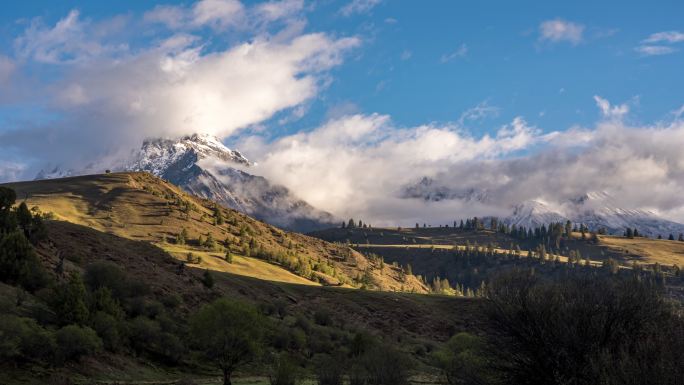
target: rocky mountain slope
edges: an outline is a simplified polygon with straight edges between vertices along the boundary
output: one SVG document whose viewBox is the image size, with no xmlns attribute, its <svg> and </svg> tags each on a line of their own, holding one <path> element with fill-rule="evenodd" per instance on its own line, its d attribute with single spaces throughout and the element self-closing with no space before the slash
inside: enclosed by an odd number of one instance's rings
<svg viewBox="0 0 684 385">
<path fill-rule="evenodd" d="M 273 184 L 265 178 L 251 174 L 247 171 L 252 163 L 237 151 L 229 149 L 218 139 L 209 135 L 194 134 L 175 139 L 151 139 L 144 142 L 141 148 L 128 159 L 121 160 L 120 165 L 110 166 L 114 171 L 145 171 L 168 181 L 197 196 L 211 200 L 277 226 L 294 231 L 305 232 L 328 227 L 338 222 L 331 214 L 317 209 L 297 197 L 285 187 Z M 35 179 L 47 179 L 104 172 L 104 167 L 91 166 L 82 170 L 63 170 L 58 167 L 40 172 Z"/>
</svg>

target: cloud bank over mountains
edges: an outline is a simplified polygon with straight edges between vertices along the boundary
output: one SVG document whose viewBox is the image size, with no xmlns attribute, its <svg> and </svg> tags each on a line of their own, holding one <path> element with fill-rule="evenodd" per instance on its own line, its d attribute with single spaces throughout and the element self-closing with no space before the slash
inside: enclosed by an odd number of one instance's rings
<svg viewBox="0 0 684 385">
<path fill-rule="evenodd" d="M 630 124 L 628 104 L 614 105 L 601 96 L 593 97 L 602 116 L 593 127 L 543 128 L 532 126 L 521 116 L 487 134 L 474 135 L 467 129 L 470 123 L 501 112 L 486 101 L 467 111 L 454 123 L 428 123 L 407 128 L 395 123 L 391 116 L 378 113 L 338 114 L 310 130 L 275 137 L 254 128 L 284 111 L 300 117 L 306 113 L 306 105 L 334 81 L 332 70 L 346 62 L 362 44 L 361 37 L 306 31 L 306 6 L 302 1 L 286 0 L 247 5 L 234 0 L 204 0 L 191 5 L 154 7 L 139 17 L 124 15 L 101 21 L 90 20 L 75 10 L 51 26 L 40 19 L 31 20 L 14 42 L 14 55 L 0 57 L 0 104 L 30 107 L 40 112 L 35 119 L 18 119 L 12 128 L 0 132 L 0 180 L 30 178 L 49 162 L 76 169 L 92 162 L 104 165 L 133 151 L 148 137 L 174 137 L 195 133 L 212 134 L 231 141 L 255 164 L 249 171 L 285 186 L 314 206 L 342 217 L 356 217 L 375 223 L 409 225 L 427 220 L 444 223 L 470 215 L 505 215 L 514 204 L 531 199 L 540 199 L 552 206 L 590 191 L 607 191 L 625 207 L 651 209 L 671 219 L 684 221 L 684 124 L 681 113 L 673 113 L 673 119 L 647 124 Z M 427 176 L 454 190 L 487 192 L 488 203 L 453 201 L 430 202 L 402 197 L 402 190 Z M 575 46 L 583 41 L 584 26 L 555 18 L 540 25 L 540 40 L 551 43 L 565 42 Z M 370 11 L 378 1 L 354 1 L 341 11 L 343 17 Z M 129 30 L 143 27 L 154 31 L 154 38 L 144 42 L 130 36 Z M 649 37 L 645 43 L 680 42 L 680 35 L 673 33 Z M 45 79 L 29 75 L 32 71 L 52 73 Z M 216 43 L 212 34 L 224 36 L 226 42 Z"/>
</svg>

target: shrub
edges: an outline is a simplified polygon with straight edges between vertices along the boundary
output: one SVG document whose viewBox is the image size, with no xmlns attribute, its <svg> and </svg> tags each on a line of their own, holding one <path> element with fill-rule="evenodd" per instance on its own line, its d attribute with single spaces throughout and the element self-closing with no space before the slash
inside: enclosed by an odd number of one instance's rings
<svg viewBox="0 0 684 385">
<path fill-rule="evenodd" d="M 102 340 L 105 348 L 111 351 L 116 351 L 121 347 L 122 341 L 120 321 L 111 315 L 101 311 L 97 311 L 92 317 L 91 326 Z"/>
<path fill-rule="evenodd" d="M 48 360 L 53 356 L 55 348 L 54 336 L 31 319 L 19 317 L 11 315 L 0 315 L 0 361 L 11 361 Z"/>
<path fill-rule="evenodd" d="M 681 354 L 684 349 L 684 321 L 669 302 L 665 300 L 657 287 L 648 282 L 614 277 L 566 277 L 553 282 L 545 282 L 530 274 L 519 273 L 501 277 L 491 285 L 487 297 L 487 312 L 492 340 L 490 354 L 499 359 L 497 365 L 509 383 L 524 384 L 609 384 L 679 384 L 684 376 Z"/>
<path fill-rule="evenodd" d="M 366 373 L 368 385 L 408 385 L 409 371 L 411 367 L 411 363 L 407 357 L 402 353 L 392 348 L 379 346 L 375 346 L 362 357 Z"/>
<path fill-rule="evenodd" d="M 330 326 L 332 323 L 332 317 L 330 311 L 326 308 L 319 308 L 314 314 L 314 320 L 316 324 L 323 326 Z"/>
<path fill-rule="evenodd" d="M 66 361 L 71 360 L 77 360 L 84 356 L 93 354 L 101 350 L 103 346 L 102 341 L 94 330 L 88 327 L 83 327 L 76 325 L 67 325 L 56 332 L 55 335 L 58 347 L 58 351 L 62 360 Z"/>
<path fill-rule="evenodd" d="M 100 261 L 89 264 L 85 269 L 84 281 L 91 291 L 94 291 L 101 287 L 108 288 L 111 292 L 112 296 L 120 301 L 127 297 L 131 294 L 130 289 L 129 280 L 125 272 L 118 266 L 112 262 L 106 261 Z"/>
<path fill-rule="evenodd" d="M 320 359 L 316 366 L 316 376 L 318 385 L 343 385 L 344 366 L 342 357 L 325 356 L 324 358 Z"/>
<path fill-rule="evenodd" d="M 485 348 L 485 341 L 476 336 L 463 332 L 454 336 L 447 342 L 446 347 L 435 354 L 435 358 L 439 367 L 441 368 L 447 380 L 449 385 L 468 384 L 494 383 L 493 373 L 490 369 L 490 363 L 487 359 L 488 354 Z"/>
<path fill-rule="evenodd" d="M 300 369 L 296 366 L 290 358 L 284 355 L 280 355 L 275 361 L 272 366 L 269 376 L 269 385 L 294 385 L 299 383 L 301 375 Z"/>
<path fill-rule="evenodd" d="M 144 316 L 139 316 L 128 323 L 128 335 L 131 345 L 137 352 L 148 351 L 155 351 L 158 342 L 161 334 L 161 328 L 159 323 Z"/>
</svg>

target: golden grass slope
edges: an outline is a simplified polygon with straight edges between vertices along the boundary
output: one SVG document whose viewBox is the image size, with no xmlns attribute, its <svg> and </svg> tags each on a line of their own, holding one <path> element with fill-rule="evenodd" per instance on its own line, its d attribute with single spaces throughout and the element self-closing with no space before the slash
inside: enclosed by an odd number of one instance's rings
<svg viewBox="0 0 684 385">
<path fill-rule="evenodd" d="M 346 246 L 330 243 L 300 234 L 287 232 L 254 219 L 237 211 L 216 206 L 213 202 L 189 195 L 176 186 L 146 173 L 115 173 L 5 184 L 17 192 L 18 201 L 25 200 L 30 207 L 37 206 L 41 211 L 53 213 L 56 218 L 122 237 L 156 244 L 169 251 L 178 259 L 185 260 L 187 253 L 205 256 L 198 266 L 212 269 L 283 282 L 334 285 L 356 287 L 364 286 L 378 290 L 427 292 L 427 287 L 414 276 L 404 274 L 402 269 L 368 259 Z M 269 262 L 248 257 L 245 249 L 250 244 L 252 250 L 257 248 L 270 258 Z M 218 242 L 215 251 L 204 248 L 197 242 L 200 237 L 205 238 L 211 235 Z M 183 229 L 188 232 L 188 243 L 175 245 L 174 239 Z M 227 251 L 234 255 L 234 266 L 218 260 Z M 220 210 L 225 220 L 224 224 L 215 224 L 213 216 L 215 208 Z"/>
</svg>

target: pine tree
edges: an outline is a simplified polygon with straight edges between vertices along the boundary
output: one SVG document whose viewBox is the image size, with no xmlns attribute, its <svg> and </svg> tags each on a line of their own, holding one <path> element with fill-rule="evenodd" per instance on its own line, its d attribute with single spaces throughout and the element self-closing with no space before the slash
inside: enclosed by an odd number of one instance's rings
<svg viewBox="0 0 684 385">
<path fill-rule="evenodd" d="M 205 287 L 209 289 L 213 288 L 214 284 L 214 279 L 212 275 L 208 269 L 207 268 L 204 272 L 202 279 L 202 283 Z"/>
<path fill-rule="evenodd" d="M 674 240 L 674 238 L 673 234 L 670 234 L 668 238 L 668 240 Z"/>
<path fill-rule="evenodd" d="M 218 225 L 223 225 L 224 223 L 224 219 L 221 211 L 219 207 L 217 206 L 215 206 L 214 210 L 214 214 L 215 224 Z"/>
<path fill-rule="evenodd" d="M 53 307 L 57 315 L 60 322 L 65 325 L 72 324 L 84 325 L 87 321 L 89 316 L 86 294 L 86 289 L 81 276 L 77 273 L 72 273 L 69 277 L 68 281 L 57 290 L 53 302 Z"/>
</svg>

